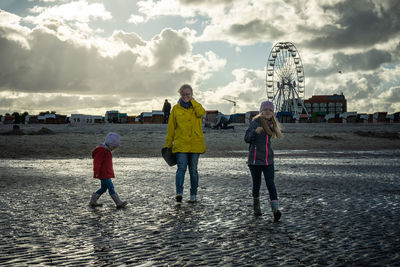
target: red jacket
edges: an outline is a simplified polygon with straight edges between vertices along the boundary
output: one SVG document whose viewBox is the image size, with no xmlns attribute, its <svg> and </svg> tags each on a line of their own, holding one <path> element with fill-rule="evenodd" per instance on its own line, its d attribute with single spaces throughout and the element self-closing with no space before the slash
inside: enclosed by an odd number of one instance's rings
<svg viewBox="0 0 400 267">
<path fill-rule="evenodd" d="M 100 179 L 111 178 L 115 178 L 113 168 L 112 158 L 112 154 L 110 150 L 105 147 L 104 145 L 100 144 L 92 151 L 93 164 L 94 178 Z"/>
</svg>

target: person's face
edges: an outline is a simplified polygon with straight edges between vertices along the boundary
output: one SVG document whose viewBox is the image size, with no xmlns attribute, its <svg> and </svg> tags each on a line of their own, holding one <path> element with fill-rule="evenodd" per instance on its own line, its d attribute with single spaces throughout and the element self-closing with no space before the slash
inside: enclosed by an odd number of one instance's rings
<svg viewBox="0 0 400 267">
<path fill-rule="evenodd" d="M 265 119 L 270 120 L 272 118 L 273 114 L 273 110 L 272 110 L 268 108 L 266 109 L 264 109 L 261 113 L 261 114 Z"/>
<path fill-rule="evenodd" d="M 184 102 L 187 103 L 192 99 L 192 93 L 190 89 L 184 89 L 181 93 L 181 97 Z"/>
</svg>

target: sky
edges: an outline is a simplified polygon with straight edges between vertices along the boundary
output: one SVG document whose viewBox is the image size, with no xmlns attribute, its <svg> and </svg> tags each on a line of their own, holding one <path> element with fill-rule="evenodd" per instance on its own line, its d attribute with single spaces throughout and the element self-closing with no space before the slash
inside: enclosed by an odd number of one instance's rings
<svg viewBox="0 0 400 267">
<path fill-rule="evenodd" d="M 305 99 L 315 95 L 344 93 L 348 111 L 371 113 L 379 111 L 400 112 L 400 0 L 253 0 L 109 0 L 105 1 L 87 0 L 0 0 L 0 114 L 28 111 L 30 115 L 44 111 L 55 111 L 60 114 L 80 114 L 104 115 L 107 110 L 116 110 L 133 115 L 161 109 L 165 98 L 175 105 L 179 97 L 177 91 L 184 82 L 193 86 L 195 99 L 207 110 L 218 110 L 226 114 L 233 113 L 233 104 L 223 98 L 235 100 L 237 112 L 245 112 L 258 109 L 260 102 L 267 98 L 265 82 L 267 61 L 272 47 L 278 42 L 292 42 L 300 53 L 305 75 Z"/>
</svg>

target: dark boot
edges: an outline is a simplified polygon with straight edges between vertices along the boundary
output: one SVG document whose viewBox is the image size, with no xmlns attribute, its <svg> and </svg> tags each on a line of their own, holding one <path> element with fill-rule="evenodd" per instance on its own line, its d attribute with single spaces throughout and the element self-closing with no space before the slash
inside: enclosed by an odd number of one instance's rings
<svg viewBox="0 0 400 267">
<path fill-rule="evenodd" d="M 117 193 L 116 193 L 112 195 L 111 196 L 111 197 L 114 201 L 116 205 L 117 210 L 118 209 L 123 208 L 127 205 L 127 202 L 125 201 L 121 201 Z"/>
<path fill-rule="evenodd" d="M 269 203 L 271 203 L 271 207 L 274 217 L 274 222 L 279 222 L 279 221 L 281 217 L 281 212 L 279 211 L 278 200 L 274 200 Z"/>
<path fill-rule="evenodd" d="M 256 216 L 261 216 L 262 214 L 260 206 L 260 202 L 259 198 L 253 198 L 253 202 L 254 214 Z"/>
<path fill-rule="evenodd" d="M 97 201 L 100 197 L 102 195 L 100 195 L 95 192 L 94 192 L 91 197 L 91 199 L 89 203 L 90 206 L 93 207 L 98 207 L 103 205 L 98 203 L 97 202 Z"/>
</svg>

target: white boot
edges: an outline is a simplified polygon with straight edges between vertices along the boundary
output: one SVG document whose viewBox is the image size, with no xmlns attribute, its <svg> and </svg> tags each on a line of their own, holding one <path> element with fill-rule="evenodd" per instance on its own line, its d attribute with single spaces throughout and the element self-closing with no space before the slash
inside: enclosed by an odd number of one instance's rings
<svg viewBox="0 0 400 267">
<path fill-rule="evenodd" d="M 97 201 L 100 197 L 102 195 L 100 195 L 95 192 L 94 192 L 91 197 L 91 199 L 89 203 L 89 204 L 91 207 L 95 207 L 102 206 L 102 204 L 97 203 Z"/>
<path fill-rule="evenodd" d="M 127 205 L 127 202 L 125 201 L 121 201 L 117 193 L 116 193 L 112 195 L 111 196 L 111 197 L 115 203 L 116 204 L 116 208 L 118 209 L 123 208 Z"/>
</svg>

